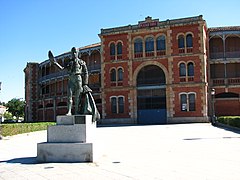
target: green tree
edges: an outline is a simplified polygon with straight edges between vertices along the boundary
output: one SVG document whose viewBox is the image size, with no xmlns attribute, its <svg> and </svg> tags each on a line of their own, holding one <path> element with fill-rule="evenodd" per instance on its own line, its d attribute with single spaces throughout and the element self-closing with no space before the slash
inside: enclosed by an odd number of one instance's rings
<svg viewBox="0 0 240 180">
<path fill-rule="evenodd" d="M 0 105 L 6 106 L 5 105 L 7 104 L 5 102 L 1 102 L 0 100 Z"/>
<path fill-rule="evenodd" d="M 16 117 L 18 121 L 19 117 L 23 117 L 24 115 L 24 113 L 25 101 L 21 100 L 22 99 L 13 98 L 12 100 L 8 101 L 8 104 L 7 102 L 6 107 L 8 107 L 8 112 L 12 113 L 13 116 L 17 116 Z"/>
</svg>

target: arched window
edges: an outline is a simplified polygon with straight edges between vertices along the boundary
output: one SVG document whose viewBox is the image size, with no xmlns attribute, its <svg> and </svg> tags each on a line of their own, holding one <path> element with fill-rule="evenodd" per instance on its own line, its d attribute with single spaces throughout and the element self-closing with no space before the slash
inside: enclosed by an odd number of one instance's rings
<svg viewBox="0 0 240 180">
<path fill-rule="evenodd" d="M 194 64 L 191 62 L 187 64 L 188 74 L 188 76 L 194 76 Z"/>
<path fill-rule="evenodd" d="M 178 48 L 184 48 L 185 46 L 184 40 L 184 36 L 182 35 L 181 34 L 178 38 Z"/>
<path fill-rule="evenodd" d="M 122 53 L 122 43 L 120 41 L 117 45 L 117 55 L 121 55 Z"/>
<path fill-rule="evenodd" d="M 118 81 L 122 81 L 123 79 L 123 70 L 124 69 L 120 68 L 118 70 Z"/>
<path fill-rule="evenodd" d="M 114 69 L 112 69 L 110 74 L 111 78 L 112 83 L 114 81 L 116 81 L 116 70 Z"/>
<path fill-rule="evenodd" d="M 137 53 L 143 52 L 143 48 L 142 39 L 139 38 L 135 40 L 134 43 L 134 52 Z"/>
<path fill-rule="evenodd" d="M 115 44 L 113 43 L 111 43 L 110 48 L 110 56 L 115 56 Z"/>
<path fill-rule="evenodd" d="M 166 50 L 165 36 L 163 34 L 161 37 L 160 35 L 157 39 L 157 44 L 156 42 L 157 48 L 157 50 Z"/>
<path fill-rule="evenodd" d="M 154 51 L 154 39 L 152 37 L 148 37 L 145 42 L 145 52 L 150 52 Z"/>
<path fill-rule="evenodd" d="M 189 34 L 186 36 L 186 41 L 187 47 L 193 47 L 193 43 L 192 36 L 193 35 Z"/>
<path fill-rule="evenodd" d="M 179 71 L 180 78 L 182 76 L 186 76 L 186 67 L 185 63 L 182 63 L 178 66 L 180 66 Z"/>
</svg>

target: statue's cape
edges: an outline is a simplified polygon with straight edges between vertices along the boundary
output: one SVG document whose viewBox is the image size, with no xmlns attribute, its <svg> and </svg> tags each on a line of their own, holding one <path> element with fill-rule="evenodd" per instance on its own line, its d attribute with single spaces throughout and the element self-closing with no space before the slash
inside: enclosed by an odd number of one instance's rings
<svg viewBox="0 0 240 180">
<path fill-rule="evenodd" d="M 92 116 L 92 121 L 94 122 L 100 119 L 100 115 L 98 111 L 93 97 L 90 91 L 86 93 L 85 96 L 85 102 L 83 112 L 83 114 L 91 114 Z"/>
</svg>

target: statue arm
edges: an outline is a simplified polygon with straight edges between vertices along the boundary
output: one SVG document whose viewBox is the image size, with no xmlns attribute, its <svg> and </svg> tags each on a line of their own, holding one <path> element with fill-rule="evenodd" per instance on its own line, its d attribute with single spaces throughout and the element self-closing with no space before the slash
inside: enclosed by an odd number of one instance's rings
<svg viewBox="0 0 240 180">
<path fill-rule="evenodd" d="M 49 59 L 52 64 L 56 65 L 58 69 L 62 70 L 65 68 L 63 67 L 58 63 L 57 62 L 51 51 L 49 51 L 48 54 Z"/>
<path fill-rule="evenodd" d="M 55 61 L 54 65 L 59 69 L 62 70 L 65 68 L 63 67 L 58 63 Z"/>
</svg>

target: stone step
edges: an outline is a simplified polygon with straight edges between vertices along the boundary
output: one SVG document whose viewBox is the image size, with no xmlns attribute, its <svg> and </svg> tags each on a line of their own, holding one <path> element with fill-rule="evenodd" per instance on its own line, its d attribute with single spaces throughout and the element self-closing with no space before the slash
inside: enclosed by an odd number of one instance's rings
<svg viewBox="0 0 240 180">
<path fill-rule="evenodd" d="M 59 142 L 67 142 L 71 143 L 76 142 L 83 142 L 81 143 L 90 142 L 88 143 L 93 142 L 93 141 L 95 137 L 96 139 L 95 134 L 96 125 L 88 126 L 87 126 L 84 124 L 76 124 L 74 125 L 61 125 L 49 126 L 47 132 L 47 142 L 52 142 L 50 143 Z"/>
<path fill-rule="evenodd" d="M 37 146 L 37 161 L 43 163 L 49 162 L 53 163 L 58 162 L 69 162 L 67 163 L 76 162 L 93 162 L 93 144 L 91 143 L 50 143 L 46 142 L 44 143 L 38 143 Z"/>
</svg>

